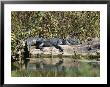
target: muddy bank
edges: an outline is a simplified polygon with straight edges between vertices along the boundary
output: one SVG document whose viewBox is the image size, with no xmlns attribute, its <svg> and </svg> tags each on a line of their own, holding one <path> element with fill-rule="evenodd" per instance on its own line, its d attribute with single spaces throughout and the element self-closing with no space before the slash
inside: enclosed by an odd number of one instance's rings
<svg viewBox="0 0 110 87">
<path fill-rule="evenodd" d="M 89 53 L 90 54 L 94 55 L 97 53 L 95 52 L 100 52 L 100 49 L 92 49 L 88 51 L 87 47 L 88 49 L 88 46 L 84 45 L 59 45 L 65 50 L 63 52 L 59 52 L 59 50 L 54 47 L 44 47 L 44 49 L 43 50 L 37 49 L 36 49 L 33 47 L 31 48 L 30 53 L 31 55 L 42 54 L 49 54 L 56 55 L 60 54 L 67 55 L 74 55 L 74 53 L 85 55 Z"/>
</svg>

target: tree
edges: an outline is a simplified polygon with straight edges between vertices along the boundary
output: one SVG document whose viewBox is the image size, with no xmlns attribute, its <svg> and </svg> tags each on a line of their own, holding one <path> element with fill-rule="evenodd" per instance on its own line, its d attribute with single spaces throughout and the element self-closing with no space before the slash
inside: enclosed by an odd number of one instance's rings
<svg viewBox="0 0 110 87">
<path fill-rule="evenodd" d="M 100 12 L 98 11 L 12 11 L 11 14 L 11 47 L 12 51 L 16 50 L 17 49 L 17 45 L 21 44 L 20 41 L 23 40 L 24 40 L 29 37 L 33 37 L 37 36 L 45 38 L 67 38 L 65 37 L 70 36 L 72 38 L 76 38 L 82 41 L 84 41 L 89 37 L 93 38 L 98 37 L 99 39 L 100 35 Z"/>
</svg>

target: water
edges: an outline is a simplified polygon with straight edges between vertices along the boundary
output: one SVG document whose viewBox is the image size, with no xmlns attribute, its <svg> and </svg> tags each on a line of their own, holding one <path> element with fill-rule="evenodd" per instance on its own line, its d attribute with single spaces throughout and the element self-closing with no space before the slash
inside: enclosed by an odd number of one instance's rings
<svg viewBox="0 0 110 87">
<path fill-rule="evenodd" d="M 57 58 L 49 59 L 51 58 L 44 58 L 43 60 L 42 58 L 42 63 L 40 59 L 35 59 L 37 60 L 33 62 L 29 62 L 27 66 L 27 69 L 19 70 L 14 70 L 11 72 L 12 77 L 99 77 L 100 75 L 100 62 L 94 61 L 81 60 L 77 60 L 69 58 L 64 58 L 63 63 L 58 61 L 61 61 Z"/>
<path fill-rule="evenodd" d="M 58 67 L 58 66 L 54 65 L 50 64 L 42 65 L 35 63 L 28 63 L 27 70 L 35 70 L 33 71 L 40 69 L 44 69 L 45 70 L 46 69 L 51 70 L 51 68 L 55 68 L 54 69 Z M 82 67 L 85 65 L 86 66 L 90 66 L 92 68 L 100 68 L 100 64 L 96 62 L 97 63 L 93 62 L 88 62 L 90 63 L 84 62 L 86 63 L 82 62 L 79 62 L 79 65 L 74 65 L 73 68 L 77 68 Z M 64 66 L 59 66 L 60 67 L 70 68 L 70 67 Z M 71 67 L 72 68 L 72 65 Z"/>
<path fill-rule="evenodd" d="M 43 64 L 44 63 L 40 64 L 40 61 L 35 63 L 28 63 L 27 68 L 28 71 L 36 71 L 51 72 L 63 72 L 61 73 L 65 75 L 63 76 L 72 76 L 70 77 L 75 76 L 77 77 L 82 76 L 100 76 L 100 62 L 93 62 L 95 61 L 91 62 L 93 61 L 89 62 L 91 61 L 86 61 L 74 60 L 70 58 L 68 58 L 64 59 L 64 62 L 60 65 L 56 66 L 56 62 L 58 62 L 58 59 L 56 58 L 53 59 L 54 61 L 55 62 L 51 61 L 53 63 L 50 63 L 49 59 L 48 62 Z M 46 62 L 47 59 L 44 58 Z"/>
</svg>

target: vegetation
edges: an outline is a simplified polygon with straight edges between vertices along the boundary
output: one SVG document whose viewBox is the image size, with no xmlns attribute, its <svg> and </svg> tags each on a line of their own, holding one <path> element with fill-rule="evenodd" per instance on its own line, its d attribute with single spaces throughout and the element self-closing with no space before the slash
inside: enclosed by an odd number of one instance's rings
<svg viewBox="0 0 110 87">
<path fill-rule="evenodd" d="M 57 37 L 58 38 L 65 38 L 69 35 L 70 37 L 74 37 L 75 38 L 80 39 L 80 41 L 84 41 L 89 37 L 93 38 L 96 37 L 100 37 L 100 33 L 99 35 L 100 30 L 99 27 L 100 29 L 99 23 L 100 25 L 100 12 L 98 11 L 12 11 L 11 14 L 11 37 L 12 35 L 11 42 L 11 46 L 12 52 L 16 51 L 17 48 L 20 47 L 20 41 L 25 39 L 29 37 L 40 36 L 38 37 L 51 38 Z"/>
<path fill-rule="evenodd" d="M 11 14 L 11 51 L 13 55 L 14 53 L 17 54 L 17 52 L 21 53 L 21 61 L 22 61 L 23 54 L 22 53 L 24 52 L 20 52 L 22 48 L 22 41 L 28 38 L 29 37 L 34 37 L 36 36 L 46 38 L 61 38 L 63 39 L 68 37 L 78 39 L 82 42 L 83 42 L 87 41 L 88 37 L 93 38 L 97 37 L 100 38 L 100 12 L 98 11 L 12 11 Z M 78 76 L 76 77 L 85 76 L 100 76 L 100 67 L 94 67 L 89 64 L 85 63 L 83 63 L 78 67 L 79 66 L 75 67 L 64 68 L 66 69 L 62 72 L 54 71 L 49 70 L 51 71 L 33 71 L 21 70 L 20 64 L 17 60 L 16 62 L 15 59 L 20 59 L 16 54 L 16 57 L 17 58 L 13 58 L 11 65 L 12 70 L 11 72 L 13 77 L 33 77 L 37 76 L 44 77 L 67 77 L 74 76 L 72 77 Z M 35 58 L 39 57 L 42 58 L 63 58 L 80 59 L 87 59 L 94 60 L 92 59 L 99 60 L 100 58 L 100 53 L 96 52 L 96 54 L 94 55 L 87 53 L 89 54 L 85 55 L 78 54 L 75 52 L 72 53 L 75 55 L 61 55 L 63 54 L 56 55 L 46 54 L 48 55 L 43 54 L 39 55 L 35 55 Z M 30 56 L 33 57 L 33 55 Z M 16 71 L 13 71 L 14 70 Z"/>
</svg>

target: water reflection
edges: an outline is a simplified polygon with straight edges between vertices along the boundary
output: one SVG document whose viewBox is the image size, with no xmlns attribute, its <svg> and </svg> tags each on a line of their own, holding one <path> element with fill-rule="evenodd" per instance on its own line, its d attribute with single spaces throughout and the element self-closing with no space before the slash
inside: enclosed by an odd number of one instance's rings
<svg viewBox="0 0 110 87">
<path fill-rule="evenodd" d="M 87 62 L 82 61 L 78 60 L 80 61 L 76 60 L 71 60 L 71 64 L 70 61 L 69 57 L 68 59 L 67 59 L 67 58 L 63 60 L 65 60 L 62 64 L 58 65 L 57 66 L 58 60 L 57 63 L 50 64 L 46 63 L 45 63 L 42 61 L 41 61 L 34 63 L 28 63 L 27 68 L 27 70 L 32 71 L 45 71 L 43 72 L 47 71 L 46 72 L 50 71 L 55 72 L 62 72 L 62 73 L 66 75 L 64 76 L 81 76 L 83 73 L 83 76 L 100 76 L 100 62 L 95 62 L 93 61 L 89 62 L 85 61 Z"/>
</svg>

